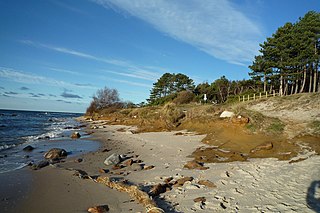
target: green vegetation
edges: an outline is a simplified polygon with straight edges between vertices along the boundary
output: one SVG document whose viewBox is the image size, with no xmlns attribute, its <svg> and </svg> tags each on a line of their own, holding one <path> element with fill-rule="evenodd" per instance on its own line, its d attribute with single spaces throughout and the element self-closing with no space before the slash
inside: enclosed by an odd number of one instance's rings
<svg viewBox="0 0 320 213">
<path fill-rule="evenodd" d="M 253 64 L 249 68 L 253 71 L 250 73 L 251 77 L 260 83 L 263 78 L 263 91 L 266 92 L 269 88 L 270 92 L 274 89 L 279 91 L 280 95 L 286 95 L 307 92 L 313 92 L 320 91 L 319 71 L 320 51 L 320 13 L 310 11 L 302 18 L 294 24 L 289 22 L 283 26 L 278 28 L 276 32 L 262 44 L 260 49 L 261 55 L 256 56 Z"/>
</svg>

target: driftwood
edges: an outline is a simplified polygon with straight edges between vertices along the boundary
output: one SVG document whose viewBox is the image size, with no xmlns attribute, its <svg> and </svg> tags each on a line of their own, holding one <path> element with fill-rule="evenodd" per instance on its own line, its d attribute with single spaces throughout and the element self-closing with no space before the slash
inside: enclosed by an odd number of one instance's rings
<svg viewBox="0 0 320 213">
<path fill-rule="evenodd" d="M 115 182 L 111 181 L 109 177 L 98 177 L 95 182 L 101 183 L 107 186 L 112 189 L 115 189 L 121 192 L 125 192 L 129 194 L 130 197 L 134 199 L 140 203 L 146 208 L 146 212 L 149 213 L 164 213 L 164 212 L 161 208 L 157 207 L 156 203 L 151 199 L 147 193 L 140 190 L 137 186 L 133 185 L 128 185 L 122 182 Z"/>
</svg>

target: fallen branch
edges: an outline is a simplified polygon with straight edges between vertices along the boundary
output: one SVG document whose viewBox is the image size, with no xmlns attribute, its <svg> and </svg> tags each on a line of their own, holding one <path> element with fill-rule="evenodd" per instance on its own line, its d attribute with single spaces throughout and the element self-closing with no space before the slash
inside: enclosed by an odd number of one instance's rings
<svg viewBox="0 0 320 213">
<path fill-rule="evenodd" d="M 147 213 L 164 213 L 164 212 L 161 208 L 157 207 L 156 203 L 151 199 L 147 193 L 142 191 L 136 186 L 132 185 L 128 185 L 122 182 L 115 182 L 111 181 L 109 177 L 98 177 L 95 182 L 101 183 L 107 186 L 112 189 L 115 189 L 121 192 L 125 192 L 129 194 L 129 196 L 137 201 L 145 207 Z"/>
</svg>

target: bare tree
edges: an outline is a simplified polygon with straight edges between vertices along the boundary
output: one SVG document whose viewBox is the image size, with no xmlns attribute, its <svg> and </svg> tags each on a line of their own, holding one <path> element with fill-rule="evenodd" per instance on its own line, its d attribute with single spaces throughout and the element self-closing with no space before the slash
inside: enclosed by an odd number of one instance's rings
<svg viewBox="0 0 320 213">
<path fill-rule="evenodd" d="M 111 89 L 107 87 L 102 88 L 104 89 L 99 89 L 96 93 L 96 94 L 93 98 L 93 100 L 95 104 L 97 109 L 101 109 L 109 107 L 116 104 L 120 103 L 120 100 L 118 91 L 115 89 Z"/>
</svg>

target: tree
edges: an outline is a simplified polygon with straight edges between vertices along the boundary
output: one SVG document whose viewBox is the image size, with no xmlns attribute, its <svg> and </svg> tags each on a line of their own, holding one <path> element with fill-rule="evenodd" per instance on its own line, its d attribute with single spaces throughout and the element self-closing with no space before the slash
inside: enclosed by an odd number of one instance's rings
<svg viewBox="0 0 320 213">
<path fill-rule="evenodd" d="M 93 97 L 93 101 L 95 105 L 98 110 L 112 106 L 120 103 L 120 100 L 118 91 L 115 89 L 111 89 L 107 87 L 102 88 L 104 89 L 99 89 Z"/>
<path fill-rule="evenodd" d="M 251 66 L 248 67 L 253 71 L 249 74 L 253 79 L 264 78 L 264 90 L 265 92 L 269 83 L 270 91 L 273 88 L 278 88 L 280 95 L 291 94 L 299 92 L 313 92 L 320 91 L 319 70 L 319 64 L 320 58 L 319 54 L 320 44 L 320 13 L 309 11 L 304 17 L 299 19 L 295 24 L 287 23 L 283 26 L 279 27 L 275 33 L 262 44 L 260 49 L 261 55 L 256 56 Z"/>
<path fill-rule="evenodd" d="M 149 104 L 161 104 L 169 100 L 170 100 L 174 99 L 177 94 L 178 93 L 185 90 L 188 91 L 192 91 L 194 87 L 194 84 L 192 79 L 185 75 L 180 73 L 177 74 L 165 73 L 153 84 L 153 88 L 150 92 L 150 97 L 148 100 Z"/>
</svg>

